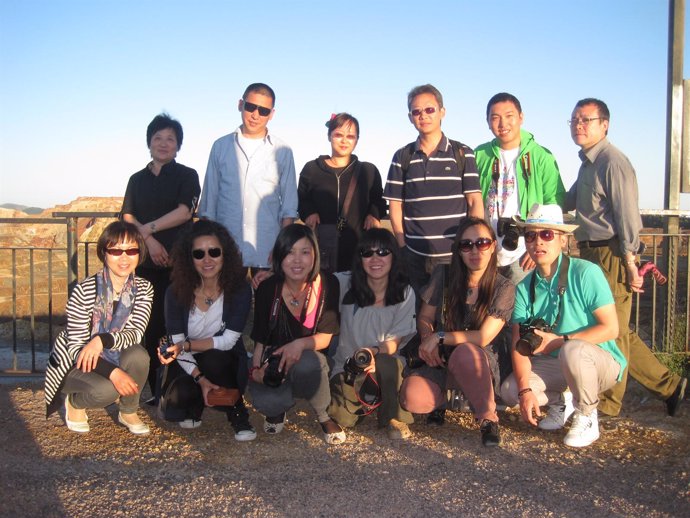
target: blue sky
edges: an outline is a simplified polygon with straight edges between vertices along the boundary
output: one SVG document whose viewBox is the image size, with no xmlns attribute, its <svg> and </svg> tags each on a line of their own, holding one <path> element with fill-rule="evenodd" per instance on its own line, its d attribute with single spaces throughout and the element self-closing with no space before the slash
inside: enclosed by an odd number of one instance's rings
<svg viewBox="0 0 690 518">
<path fill-rule="evenodd" d="M 293 146 L 298 174 L 307 160 L 330 151 L 324 124 L 332 112 L 348 111 L 360 120 L 361 136 L 356 155 L 377 165 L 384 179 L 394 150 L 416 137 L 406 115 L 406 93 L 417 84 L 431 82 L 443 92 L 447 112 L 443 128 L 448 135 L 473 147 L 492 138 L 485 121 L 486 101 L 496 92 L 509 91 L 522 101 L 526 128 L 557 157 L 566 188 L 575 180 L 579 162 L 566 122 L 577 99 L 593 96 L 605 100 L 611 111 L 610 139 L 628 155 L 637 170 L 641 208 L 663 207 L 668 3 L 662 0 L 496 1 L 488 2 L 465 1 L 411 2 L 406 0 L 288 1 L 236 2 L 232 1 L 84 0 L 0 0 L 0 201 L 47 207 L 83 196 L 123 196 L 128 177 L 147 163 L 146 126 L 163 109 L 182 122 L 186 136 L 177 161 L 196 169 L 203 178 L 212 141 L 240 125 L 237 102 L 247 84 L 261 80 L 277 90 L 276 114 L 269 128 Z M 690 29 L 686 26 L 685 74 L 687 79 Z M 690 208 L 688 194 L 681 196 L 682 208 Z"/>
</svg>

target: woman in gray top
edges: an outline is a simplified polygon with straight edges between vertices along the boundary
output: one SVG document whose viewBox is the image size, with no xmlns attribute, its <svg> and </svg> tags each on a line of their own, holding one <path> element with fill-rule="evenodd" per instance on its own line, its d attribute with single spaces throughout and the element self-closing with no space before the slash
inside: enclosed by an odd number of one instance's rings
<svg viewBox="0 0 690 518">
<path fill-rule="evenodd" d="M 400 268 L 399 248 L 392 233 L 385 229 L 376 228 L 365 231 L 358 243 L 351 273 L 345 272 L 336 274 L 341 284 L 341 321 L 339 343 L 334 358 L 335 364 L 331 373 L 331 402 L 328 413 L 342 426 L 351 427 L 376 407 L 376 403 L 368 399 L 366 393 L 379 392 L 378 425 L 386 428 L 390 439 L 403 439 L 410 436 L 408 424 L 413 422 L 412 415 L 399 406 L 398 393 L 402 379 L 403 364 L 397 353 L 415 333 L 415 296 Z"/>
</svg>

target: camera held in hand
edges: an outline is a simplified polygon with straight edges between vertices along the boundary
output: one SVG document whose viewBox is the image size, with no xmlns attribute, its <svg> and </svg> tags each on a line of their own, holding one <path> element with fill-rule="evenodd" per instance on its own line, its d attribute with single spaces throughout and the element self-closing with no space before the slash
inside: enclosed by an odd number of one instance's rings
<svg viewBox="0 0 690 518">
<path fill-rule="evenodd" d="M 535 350 L 542 344 L 543 338 L 534 332 L 538 330 L 545 332 L 552 332 L 552 327 L 546 323 L 543 319 L 537 319 L 533 321 L 520 324 L 519 329 L 520 337 L 515 346 L 518 353 L 524 356 L 533 356 Z"/>
<path fill-rule="evenodd" d="M 509 251 L 513 251 L 517 249 L 520 235 L 520 231 L 516 224 L 512 218 L 505 218 L 503 217 L 498 219 L 497 226 L 497 235 L 503 238 L 501 245 L 503 248 Z"/>
<path fill-rule="evenodd" d="M 159 345 L 159 351 L 161 356 L 165 359 L 169 359 L 174 355 L 174 351 L 168 351 L 168 348 L 174 345 L 172 339 L 168 334 L 160 338 Z"/>
<path fill-rule="evenodd" d="M 438 347 L 439 351 L 438 352 L 441 359 L 446 366 L 450 357 L 455 348 L 454 346 L 450 345 L 439 344 Z M 414 354 L 408 356 L 407 361 L 408 367 L 412 369 L 416 369 L 426 364 L 426 362 L 420 358 L 417 349 Z"/>
<path fill-rule="evenodd" d="M 281 385 L 285 377 L 285 373 L 280 371 L 279 367 L 281 356 L 272 354 L 277 348 L 266 348 L 264 351 L 264 359 L 263 361 L 266 365 L 263 378 L 263 384 L 269 387 L 275 388 Z"/>
<path fill-rule="evenodd" d="M 372 353 L 368 349 L 362 348 L 356 351 L 351 357 L 347 359 L 344 365 L 345 383 L 354 386 L 355 378 L 365 370 L 371 363 L 373 359 Z"/>
</svg>

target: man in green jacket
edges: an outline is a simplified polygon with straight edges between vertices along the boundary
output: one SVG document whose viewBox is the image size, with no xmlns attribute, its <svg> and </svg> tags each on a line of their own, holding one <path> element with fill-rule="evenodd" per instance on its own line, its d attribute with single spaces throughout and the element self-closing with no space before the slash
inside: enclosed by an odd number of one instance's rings
<svg viewBox="0 0 690 518">
<path fill-rule="evenodd" d="M 497 232 L 499 242 L 498 263 L 500 272 L 517 284 L 535 265 L 526 252 L 525 243 L 513 221 L 513 215 L 525 218 L 530 207 L 536 203 L 546 205 L 557 204 L 563 208 L 565 197 L 565 190 L 556 161 L 550 151 L 535 142 L 533 135 L 521 129 L 523 118 L 520 101 L 510 93 L 498 93 L 489 100 L 487 107 L 487 120 L 489 128 L 495 137 L 492 141 L 482 144 L 475 150 L 475 154 L 485 208 L 485 215 Z"/>
</svg>

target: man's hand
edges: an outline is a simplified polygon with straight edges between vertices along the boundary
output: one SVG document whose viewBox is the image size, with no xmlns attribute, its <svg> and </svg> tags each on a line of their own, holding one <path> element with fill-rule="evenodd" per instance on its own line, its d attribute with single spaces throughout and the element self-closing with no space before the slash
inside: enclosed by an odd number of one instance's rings
<svg viewBox="0 0 690 518">
<path fill-rule="evenodd" d="M 519 396 L 519 405 L 522 418 L 524 421 L 536 427 L 538 423 L 536 417 L 541 417 L 541 411 L 536 397 L 532 391 L 530 390 Z"/>
<path fill-rule="evenodd" d="M 154 263 L 159 266 L 164 267 L 168 266 L 169 256 L 168 258 L 168 253 L 163 245 L 157 240 L 153 236 L 149 236 L 145 241 L 147 247 L 148 253 Z"/>
<path fill-rule="evenodd" d="M 644 279 L 639 274 L 637 266 L 635 263 L 626 263 L 626 282 L 633 292 L 643 293 L 644 291 L 642 288 Z"/>
<path fill-rule="evenodd" d="M 364 230 L 368 230 L 374 228 L 380 228 L 381 226 L 380 220 L 377 219 L 371 215 L 367 215 L 364 222 L 363 226 Z"/>
<path fill-rule="evenodd" d="M 320 224 L 320 218 L 318 213 L 313 213 L 304 220 L 305 225 L 309 227 L 313 230 L 315 231 L 317 226 Z"/>
<path fill-rule="evenodd" d="M 536 328 L 534 331 L 536 335 L 540 336 L 542 338 L 542 342 L 533 352 L 533 354 L 548 354 L 555 350 L 556 350 L 563 346 L 564 342 L 562 336 L 549 332 L 542 331 Z"/>
<path fill-rule="evenodd" d="M 261 282 L 262 282 L 273 274 L 270 270 L 260 270 L 252 277 L 251 282 L 252 287 L 255 291 Z"/>
<path fill-rule="evenodd" d="M 138 385 L 130 375 L 120 368 L 115 368 L 111 373 L 109 377 L 110 380 L 113 384 L 117 392 L 122 396 L 131 396 L 137 394 L 139 390 Z"/>
</svg>

